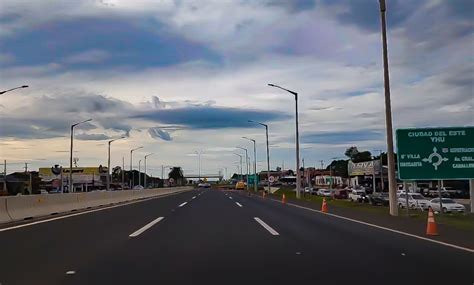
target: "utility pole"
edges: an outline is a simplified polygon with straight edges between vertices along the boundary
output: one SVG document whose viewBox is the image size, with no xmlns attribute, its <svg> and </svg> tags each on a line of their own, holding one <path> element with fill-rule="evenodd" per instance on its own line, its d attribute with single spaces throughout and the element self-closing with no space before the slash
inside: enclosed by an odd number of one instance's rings
<svg viewBox="0 0 474 285">
<path fill-rule="evenodd" d="M 122 160 L 122 168 L 121 172 L 122 176 L 122 185 L 121 183 L 122 187 L 121 186 L 122 190 L 124 190 L 125 178 L 125 168 L 124 159 L 125 159 L 123 155 Z"/>
<path fill-rule="evenodd" d="M 249 178 L 248 180 L 249 176 L 249 163 L 248 150 L 245 148 L 237 146 L 239 147 L 236 147 L 245 151 L 246 165 L 246 185 L 247 183 L 246 187 L 247 193 L 249 189 L 248 190 Z"/>
<path fill-rule="evenodd" d="M 144 162 L 145 166 L 144 164 L 145 169 L 144 182 L 144 187 L 147 188 L 147 157 L 151 156 L 152 155 L 154 154 L 152 153 L 145 155 L 144 158 Z"/>
<path fill-rule="evenodd" d="M 241 137 L 248 140 L 249 140 L 253 142 L 254 150 L 254 182 L 253 180 L 254 187 L 254 191 L 256 192 L 258 191 L 257 178 L 257 166 L 256 147 L 256 141 L 257 140 L 246 137 Z"/>
<path fill-rule="evenodd" d="M 321 170 L 323 170 L 324 166 L 323 168 L 324 162 L 324 160 L 319 160 L 321 166 Z"/>
<path fill-rule="evenodd" d="M 4 160 L 4 176 L 3 187 L 3 191 L 7 194 L 8 194 L 7 185 L 7 162 L 8 161 Z"/>
<path fill-rule="evenodd" d="M 268 189 L 268 193 L 270 193 L 271 184 L 270 179 L 270 162 L 269 145 L 269 141 L 268 126 L 269 125 L 258 122 L 250 120 L 249 121 L 249 122 L 253 122 L 261 125 L 265 127 L 266 133 L 266 142 L 267 160 L 267 175 Z"/>
<path fill-rule="evenodd" d="M 143 146 L 141 146 L 130 150 L 130 189 L 133 189 L 134 180 L 133 169 L 133 152 L 136 150 L 143 148 Z"/>
<path fill-rule="evenodd" d="M 30 163 L 25 162 L 25 168 L 24 166 L 25 170 L 25 173 L 28 173 L 28 164 Z"/>
<path fill-rule="evenodd" d="M 74 192 L 73 185 L 72 164 L 73 166 L 73 147 L 74 131 L 74 127 L 81 124 L 91 121 L 92 121 L 92 119 L 88 119 L 71 125 L 70 130 L 70 159 L 69 178 L 69 183 L 68 192 L 70 193 Z"/>
<path fill-rule="evenodd" d="M 395 174 L 394 152 L 393 147 L 393 140 L 392 117 L 391 109 L 390 88 L 388 64 L 387 34 L 386 31 L 386 5 L 385 0 L 379 0 L 380 8 L 381 21 L 382 37 L 383 53 L 384 75 L 385 104 L 386 133 L 387 139 L 387 155 L 388 171 L 389 193 L 389 201 L 390 215 L 394 216 L 398 216 L 397 197 L 396 193 L 397 184 Z"/>
<path fill-rule="evenodd" d="M 235 153 L 233 154 L 239 156 L 240 162 L 240 178 L 241 176 L 240 181 L 244 180 L 243 179 L 242 164 L 242 155 Z"/>
<path fill-rule="evenodd" d="M 138 185 L 142 186 L 141 185 L 141 160 L 139 160 L 139 164 L 138 173 L 139 171 L 138 175 L 139 173 L 138 181 Z"/>
</svg>

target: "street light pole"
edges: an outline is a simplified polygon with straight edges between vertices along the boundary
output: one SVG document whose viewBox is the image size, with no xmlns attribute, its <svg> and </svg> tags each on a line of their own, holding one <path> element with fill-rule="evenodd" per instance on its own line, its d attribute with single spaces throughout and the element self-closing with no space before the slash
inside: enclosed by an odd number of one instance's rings
<svg viewBox="0 0 474 285">
<path fill-rule="evenodd" d="M 296 190 L 296 197 L 299 199 L 301 196 L 301 186 L 300 165 L 300 154 L 299 147 L 300 149 L 299 142 L 299 133 L 298 112 L 298 96 L 297 92 L 292 91 L 279 86 L 274 84 L 268 84 L 268 86 L 275 87 L 281 89 L 290 93 L 294 95 L 295 101 L 295 111 L 296 111 L 295 115 L 296 133 L 296 168 L 297 176 L 296 183 L 297 181 Z"/>
<path fill-rule="evenodd" d="M 4 91 L 0 91 L 0 95 L 14 90 L 23 88 L 27 88 L 29 86 L 27 85 L 23 85 L 21 86 L 9 89 Z"/>
<path fill-rule="evenodd" d="M 152 153 L 150 153 L 144 156 L 144 166 L 145 170 L 144 181 L 144 188 L 147 188 L 147 157 L 151 156 L 152 155 L 154 154 Z"/>
<path fill-rule="evenodd" d="M 202 180 L 201 179 L 201 155 L 203 151 L 201 149 L 199 152 L 197 151 L 194 152 L 198 155 L 198 167 L 199 177 L 198 181 Z"/>
<path fill-rule="evenodd" d="M 270 171 L 269 146 L 269 142 L 268 125 L 266 124 L 264 124 L 260 122 L 252 121 L 254 120 L 249 120 L 249 122 L 251 122 L 256 123 L 265 127 L 266 133 L 266 142 L 267 160 L 267 175 L 268 189 L 268 193 L 270 193 L 271 184 L 270 179 Z"/>
<path fill-rule="evenodd" d="M 392 121 L 390 92 L 390 88 L 388 64 L 387 36 L 386 31 L 386 5 L 385 0 L 379 0 L 380 8 L 381 20 L 383 53 L 384 73 L 385 104 L 386 133 L 387 137 L 388 178 L 389 186 L 389 201 L 390 215 L 394 216 L 398 216 L 397 198 L 396 193 L 397 187 L 395 173 L 394 153 L 393 146 L 393 136 Z"/>
<path fill-rule="evenodd" d="M 256 141 L 257 140 L 246 137 L 241 137 L 244 139 L 245 139 L 249 140 L 253 142 L 254 150 L 254 182 L 253 180 L 254 187 L 254 191 L 256 192 L 258 191 L 257 180 L 257 166 L 256 149 Z"/>
<path fill-rule="evenodd" d="M 111 143 L 115 141 L 120 139 L 124 139 L 126 137 L 119 137 L 121 138 L 110 140 L 108 142 L 108 165 L 107 170 L 108 168 L 107 181 L 107 191 L 110 191 L 111 173 L 110 172 L 111 162 L 110 164 L 111 156 Z"/>
<path fill-rule="evenodd" d="M 240 160 L 240 174 L 241 178 L 240 181 L 244 180 L 243 179 L 242 166 L 242 155 L 235 153 L 232 154 L 239 156 Z"/>
<path fill-rule="evenodd" d="M 74 127 L 81 124 L 91 121 L 92 121 L 92 119 L 88 119 L 71 125 L 70 130 L 70 162 L 69 177 L 69 181 L 68 192 L 71 193 L 73 192 L 73 186 L 72 173 L 73 155 L 73 145 L 74 131 Z"/>
<path fill-rule="evenodd" d="M 249 185 L 248 187 L 249 180 L 248 178 L 249 178 L 248 159 L 248 150 L 245 148 L 237 146 L 236 148 L 238 148 L 244 150 L 246 155 L 245 154 L 246 160 L 246 184 L 247 182 L 246 189 L 248 192 L 249 188 L 248 190 Z"/>
<path fill-rule="evenodd" d="M 138 173 L 139 171 L 138 175 L 139 173 L 138 181 L 138 185 L 141 186 L 141 160 L 139 160 L 139 164 Z"/>
<path fill-rule="evenodd" d="M 134 180 L 133 169 L 133 152 L 136 150 L 143 148 L 143 146 L 141 146 L 130 150 L 130 170 L 129 181 L 130 189 L 134 188 L 133 187 Z"/>
</svg>

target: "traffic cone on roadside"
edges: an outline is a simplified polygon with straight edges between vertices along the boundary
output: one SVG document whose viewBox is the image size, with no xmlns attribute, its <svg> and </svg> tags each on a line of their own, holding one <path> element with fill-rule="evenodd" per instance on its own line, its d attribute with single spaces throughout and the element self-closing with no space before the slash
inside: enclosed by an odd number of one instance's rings
<svg viewBox="0 0 474 285">
<path fill-rule="evenodd" d="M 327 203 L 325 198 L 323 198 L 322 206 L 321 211 L 321 212 L 326 213 L 328 212 L 328 208 Z"/>
<path fill-rule="evenodd" d="M 282 203 L 285 204 L 286 204 L 286 197 L 284 193 L 283 192 L 282 199 Z"/>
<path fill-rule="evenodd" d="M 429 207 L 427 226 L 426 233 L 427 235 L 436 236 L 438 235 L 437 225 L 435 221 L 433 210 L 430 208 Z"/>
</svg>

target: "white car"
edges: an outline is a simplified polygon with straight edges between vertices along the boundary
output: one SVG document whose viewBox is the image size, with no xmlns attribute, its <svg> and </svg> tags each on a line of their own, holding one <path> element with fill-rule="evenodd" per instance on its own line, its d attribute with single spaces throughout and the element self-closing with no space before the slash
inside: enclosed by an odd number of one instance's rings
<svg viewBox="0 0 474 285">
<path fill-rule="evenodd" d="M 422 195 L 418 193 L 408 193 L 408 207 L 411 209 L 420 209 L 425 210 L 429 209 L 430 201 Z M 405 193 L 403 193 L 398 196 L 398 204 L 399 208 L 405 208 L 407 207 L 406 203 L 406 199 L 407 197 Z"/>
<path fill-rule="evenodd" d="M 331 197 L 332 191 L 328 189 L 321 189 L 323 190 L 319 192 L 321 193 L 320 196 L 327 197 Z"/>
<path fill-rule="evenodd" d="M 314 190 L 310 187 L 305 187 L 304 190 L 305 193 L 310 193 Z"/>
<path fill-rule="evenodd" d="M 323 188 L 321 188 L 316 191 L 316 195 L 321 196 L 325 196 L 325 192 L 327 191 L 331 191 L 330 190 Z"/>
<path fill-rule="evenodd" d="M 353 189 L 349 194 L 349 200 L 353 201 L 354 202 L 358 202 L 363 200 L 364 198 L 362 197 L 366 197 L 366 193 L 365 190 L 359 190 Z"/>
<path fill-rule="evenodd" d="M 133 187 L 133 190 L 143 190 L 144 188 L 144 187 L 140 185 L 137 185 Z"/>
<path fill-rule="evenodd" d="M 447 198 L 442 198 L 442 211 L 443 213 L 452 212 L 464 212 L 465 210 L 465 206 L 454 201 L 454 200 Z M 439 198 L 435 198 L 430 201 L 429 207 L 434 211 L 439 212 L 440 210 L 440 202 Z"/>
</svg>

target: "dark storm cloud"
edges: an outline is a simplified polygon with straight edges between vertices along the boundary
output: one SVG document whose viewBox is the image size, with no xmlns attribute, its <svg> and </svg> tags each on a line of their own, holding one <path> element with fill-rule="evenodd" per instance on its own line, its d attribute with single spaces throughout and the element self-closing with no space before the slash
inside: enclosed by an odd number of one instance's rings
<svg viewBox="0 0 474 285">
<path fill-rule="evenodd" d="M 303 143 L 310 143 L 333 144 L 340 144 L 356 142 L 363 141 L 375 140 L 379 140 L 384 138 L 384 134 L 382 131 L 374 130 L 358 130 L 356 131 L 327 132 L 309 133 L 302 135 L 301 139 Z"/>
<path fill-rule="evenodd" d="M 186 107 L 171 109 L 154 110 L 135 115 L 134 117 L 166 124 L 170 124 L 179 125 L 196 129 L 213 129 L 250 127 L 248 120 L 264 121 L 262 122 L 280 120 L 288 118 L 288 115 L 280 113 L 267 111 L 241 109 L 233 108 L 206 106 L 189 106 L 191 107 Z"/>
<path fill-rule="evenodd" d="M 150 128 L 149 127 L 148 132 L 152 138 L 156 138 L 161 139 L 167 141 L 171 141 L 172 139 L 170 135 L 167 131 L 161 130 L 160 128 L 156 127 L 154 128 Z"/>
</svg>

